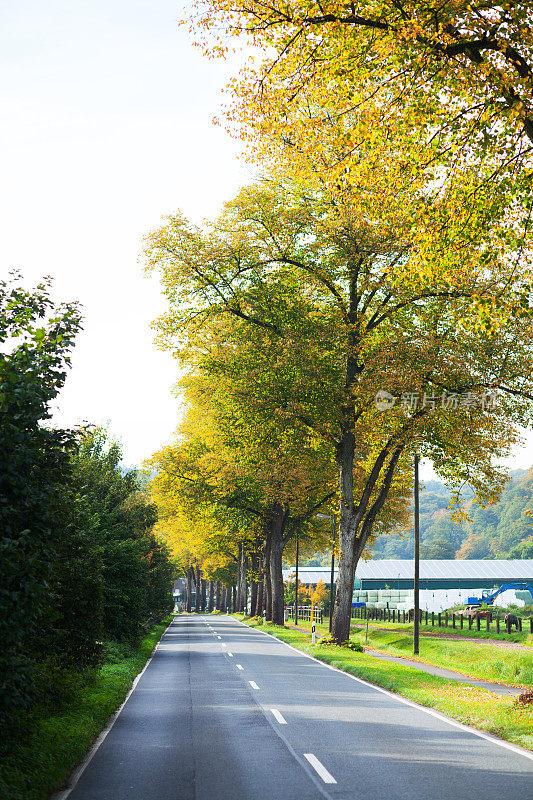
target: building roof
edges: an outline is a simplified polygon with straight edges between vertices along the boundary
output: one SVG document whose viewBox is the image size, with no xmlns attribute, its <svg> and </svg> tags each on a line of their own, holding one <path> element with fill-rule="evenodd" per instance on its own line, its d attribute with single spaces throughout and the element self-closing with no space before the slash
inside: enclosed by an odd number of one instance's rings
<svg viewBox="0 0 533 800">
<path fill-rule="evenodd" d="M 420 578 L 428 580 L 464 580 L 473 579 L 499 582 L 506 581 L 533 580 L 533 559 L 487 560 L 420 560 Z M 359 562 L 356 571 L 357 577 L 361 580 L 404 580 L 413 578 L 414 562 L 410 559 L 379 559 Z M 330 567 L 299 567 L 299 579 L 304 583 L 315 583 L 321 580 L 329 584 Z M 283 571 L 284 580 L 295 573 L 294 567 Z M 333 572 L 337 578 L 337 569 Z"/>
</svg>

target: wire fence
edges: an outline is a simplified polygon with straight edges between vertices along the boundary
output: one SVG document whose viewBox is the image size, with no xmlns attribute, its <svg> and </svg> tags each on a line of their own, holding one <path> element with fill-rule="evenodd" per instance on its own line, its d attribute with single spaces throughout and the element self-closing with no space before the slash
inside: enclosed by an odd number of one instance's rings
<svg viewBox="0 0 533 800">
<path fill-rule="evenodd" d="M 533 634 L 533 617 L 525 618 L 513 614 L 515 620 L 500 616 L 496 610 L 486 609 L 481 609 L 467 615 L 456 612 L 431 612 L 420 610 L 420 623 L 428 627 L 435 627 L 444 628 L 494 631 L 498 632 L 528 631 Z M 395 623 L 401 623 L 412 622 L 414 618 L 414 610 L 381 609 L 364 607 L 352 609 L 351 619 L 372 620 Z"/>
</svg>

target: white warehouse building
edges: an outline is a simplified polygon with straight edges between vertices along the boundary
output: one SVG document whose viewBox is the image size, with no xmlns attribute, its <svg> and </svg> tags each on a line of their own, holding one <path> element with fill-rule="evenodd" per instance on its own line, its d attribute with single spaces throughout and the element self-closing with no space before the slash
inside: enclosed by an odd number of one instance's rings
<svg viewBox="0 0 533 800">
<path fill-rule="evenodd" d="M 458 604 L 466 604 L 471 596 L 481 596 L 484 589 L 489 592 L 504 584 L 527 583 L 533 586 L 533 559 L 515 560 L 420 560 L 420 609 L 437 612 Z M 414 560 L 384 559 L 378 560 L 362 561 L 358 564 L 354 586 L 353 602 L 365 602 L 368 607 L 397 609 L 401 610 L 413 608 L 413 586 Z M 321 580 L 329 587 L 331 567 L 299 567 L 299 579 L 301 583 L 314 585 Z M 513 603 L 519 606 L 533 603 L 533 598 L 527 590 L 507 590 L 498 596 L 494 605 L 506 606 Z M 294 579 L 295 567 L 284 570 L 284 580 Z M 336 568 L 333 575 L 336 581 L 337 573 Z"/>
</svg>

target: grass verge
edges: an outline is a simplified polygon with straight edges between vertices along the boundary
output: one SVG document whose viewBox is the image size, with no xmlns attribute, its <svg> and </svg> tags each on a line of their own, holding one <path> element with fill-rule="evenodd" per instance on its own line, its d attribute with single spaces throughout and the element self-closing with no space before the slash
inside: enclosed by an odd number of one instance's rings
<svg viewBox="0 0 533 800">
<path fill-rule="evenodd" d="M 48 708 L 37 707 L 24 721 L 20 731 L 2 745 L 0 773 L 0 800 L 43 800 L 53 791 L 61 787 L 69 775 L 86 753 L 110 717 L 122 703 L 135 677 L 142 669 L 172 618 L 171 614 L 151 630 L 137 648 L 110 643 L 106 662 L 98 670 L 86 671 L 72 676 L 67 698 L 53 712 Z"/>
<path fill-rule="evenodd" d="M 448 627 L 427 625 L 423 621 L 420 625 L 420 634 L 435 634 L 435 636 L 452 636 L 463 637 L 471 639 L 489 639 L 497 641 L 503 641 L 521 644 L 527 646 L 533 647 L 533 635 L 527 631 L 518 632 L 514 631 L 509 633 L 503 630 L 498 634 L 495 628 L 495 623 L 491 623 L 491 629 L 488 631 L 484 628 L 482 623 L 479 633 L 475 627 L 469 630 L 467 622 L 462 630 L 458 625 L 455 629 L 450 624 Z M 413 623 L 395 623 L 383 621 L 371 620 L 369 627 L 370 629 L 375 628 L 392 629 L 395 631 L 404 631 L 408 632 L 413 630 Z M 364 627 L 366 623 L 364 619 L 352 620 L 352 627 Z"/>
<path fill-rule="evenodd" d="M 472 639 L 468 641 L 443 638 L 420 637 L 419 656 L 413 656 L 413 637 L 412 627 L 389 630 L 369 627 L 368 636 L 368 646 L 385 653 L 460 672 L 475 678 L 528 688 L 533 684 L 533 651 L 529 652 L 521 649 L 505 649 L 476 641 Z M 366 629 L 362 626 L 351 626 L 351 639 L 365 646 Z M 317 632 L 320 636 L 328 633 L 327 625 L 317 625 Z M 305 622 L 299 624 L 302 630 L 310 631 L 310 625 Z"/>
<path fill-rule="evenodd" d="M 512 697 L 499 697 L 492 692 L 430 675 L 412 667 L 374 659 L 372 656 L 335 647 L 311 646 L 308 635 L 279 626 L 268 624 L 258 626 L 252 622 L 252 626 L 260 629 L 324 662 L 420 704 L 437 710 L 463 723 L 490 733 L 515 744 L 533 750 L 533 707 L 518 707 Z M 235 618 L 242 621 L 242 614 L 234 614 Z"/>
</svg>

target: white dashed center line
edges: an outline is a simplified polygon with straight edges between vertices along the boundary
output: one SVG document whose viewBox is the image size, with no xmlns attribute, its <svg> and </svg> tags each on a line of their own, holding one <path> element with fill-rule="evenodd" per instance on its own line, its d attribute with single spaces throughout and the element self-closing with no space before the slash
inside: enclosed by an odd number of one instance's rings
<svg viewBox="0 0 533 800">
<path fill-rule="evenodd" d="M 239 670 L 243 670 L 243 667 L 239 664 L 236 665 Z"/>
<path fill-rule="evenodd" d="M 276 709 L 270 709 L 272 714 L 278 722 L 278 723 L 283 724 L 287 724 L 287 723 L 282 714 Z"/>
<path fill-rule="evenodd" d="M 304 756 L 319 775 L 325 783 L 330 784 L 336 784 L 337 782 L 329 772 L 318 759 L 314 754 L 310 753 L 305 753 Z"/>
<path fill-rule="evenodd" d="M 230 657 L 233 657 L 233 654 L 230 652 L 229 652 L 226 654 Z"/>
<path fill-rule="evenodd" d="M 250 686 L 255 690 L 259 690 L 259 688 L 257 684 L 253 681 L 249 681 Z"/>
</svg>

